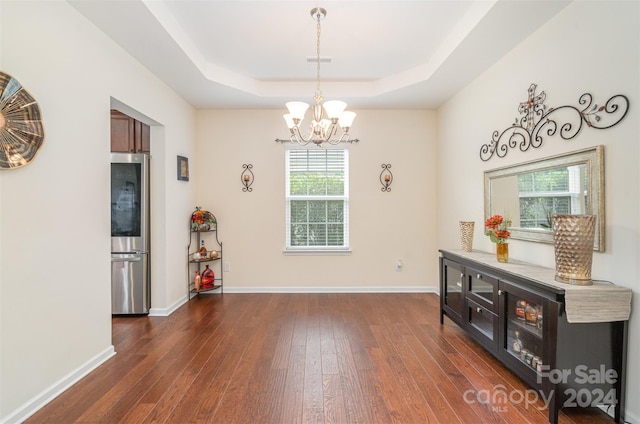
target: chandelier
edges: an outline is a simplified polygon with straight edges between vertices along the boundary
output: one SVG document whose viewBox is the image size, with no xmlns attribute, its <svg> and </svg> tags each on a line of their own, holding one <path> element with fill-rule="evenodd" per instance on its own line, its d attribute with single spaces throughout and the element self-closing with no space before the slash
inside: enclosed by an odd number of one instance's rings
<svg viewBox="0 0 640 424">
<path fill-rule="evenodd" d="M 312 108 L 312 121 L 307 134 L 303 135 L 300 130 L 300 126 L 309 107 L 307 103 L 297 101 L 287 102 L 288 114 L 283 115 L 291 134 L 289 141 L 304 145 L 313 143 L 320 147 L 325 143 L 336 145 L 342 142 L 358 142 L 358 139 L 350 139 L 348 133 L 356 114 L 349 111 L 345 111 L 346 103 L 338 100 L 329 101 L 322 103 L 323 97 L 320 87 L 320 38 L 321 28 L 320 21 L 325 17 L 327 12 L 324 8 L 313 8 L 310 13 L 316 21 L 317 32 L 316 57 L 317 61 L 316 88 L 314 97 L 315 103 Z M 338 135 L 338 126 L 342 130 L 342 134 Z M 283 142 L 288 140 L 276 140 Z"/>
</svg>

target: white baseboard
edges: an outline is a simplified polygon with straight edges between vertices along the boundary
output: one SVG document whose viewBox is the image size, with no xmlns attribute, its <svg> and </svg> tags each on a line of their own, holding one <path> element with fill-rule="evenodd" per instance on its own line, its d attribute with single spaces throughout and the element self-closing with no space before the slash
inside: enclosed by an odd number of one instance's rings
<svg viewBox="0 0 640 424">
<path fill-rule="evenodd" d="M 8 415 L 0 418 L 0 424 L 17 424 L 24 421 L 73 385 L 116 354 L 113 344 L 67 375 Z"/>
<path fill-rule="evenodd" d="M 168 316 L 188 301 L 188 296 L 184 296 L 179 299 L 167 308 L 150 308 L 149 316 Z"/>
<path fill-rule="evenodd" d="M 438 287 L 422 286 L 388 287 L 297 287 L 290 287 L 285 287 L 224 287 L 224 293 L 437 293 Z"/>
<path fill-rule="evenodd" d="M 625 412 L 625 422 L 632 424 L 640 424 L 640 417 L 637 416 L 629 412 L 628 409 Z"/>
<path fill-rule="evenodd" d="M 627 411 L 625 411 L 625 420 L 624 418 L 625 423 L 633 424 L 637 424 L 640 423 L 640 419 L 636 416 Z M 612 405 L 598 405 L 596 406 L 600 409 L 612 418 L 612 419 L 615 418 L 615 410 L 614 410 Z"/>
</svg>

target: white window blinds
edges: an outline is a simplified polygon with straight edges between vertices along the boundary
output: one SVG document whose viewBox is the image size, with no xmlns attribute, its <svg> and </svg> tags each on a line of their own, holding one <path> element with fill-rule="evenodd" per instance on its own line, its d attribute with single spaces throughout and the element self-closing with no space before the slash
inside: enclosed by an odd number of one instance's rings
<svg viewBox="0 0 640 424">
<path fill-rule="evenodd" d="M 348 150 L 342 149 L 292 150 L 286 151 L 286 249 L 291 250 L 306 249 L 304 250 L 348 249 Z"/>
</svg>

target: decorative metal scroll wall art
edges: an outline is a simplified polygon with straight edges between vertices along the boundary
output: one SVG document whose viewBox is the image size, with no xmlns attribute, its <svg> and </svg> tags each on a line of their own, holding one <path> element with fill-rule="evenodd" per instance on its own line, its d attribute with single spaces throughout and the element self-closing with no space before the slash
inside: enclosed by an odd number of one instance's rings
<svg viewBox="0 0 640 424">
<path fill-rule="evenodd" d="M 569 105 L 548 109 L 544 103 L 546 96 L 544 91 L 536 94 L 537 84 L 531 84 L 528 90 L 528 100 L 519 104 L 518 110 L 521 116 L 516 118 L 514 124 L 501 132 L 494 131 L 491 142 L 483 145 L 480 150 L 480 157 L 482 161 L 487 161 L 495 156 L 502 158 L 512 149 L 518 146 L 521 151 L 527 151 L 530 147 L 539 148 L 543 143 L 546 136 L 552 137 L 557 134 L 564 140 L 570 140 L 577 136 L 584 126 L 597 129 L 606 129 L 617 125 L 627 114 L 629 107 L 629 101 L 627 97 L 621 94 L 615 95 L 608 99 L 604 105 L 594 104 L 592 95 L 586 92 L 578 99 L 579 107 Z"/>
<path fill-rule="evenodd" d="M 39 106 L 37 102 L 17 80 L 0 70 L 0 169 L 15 169 L 27 165 L 35 156 L 38 150 L 44 142 L 45 134 Z"/>
<path fill-rule="evenodd" d="M 254 189 L 250 186 L 254 183 L 254 175 L 252 171 L 253 165 L 251 164 L 243 164 L 242 166 L 244 170 L 241 175 L 241 179 L 243 186 L 242 192 L 250 192 Z"/>
<path fill-rule="evenodd" d="M 380 175 L 380 181 L 382 185 L 381 191 L 385 192 L 389 192 L 391 191 L 391 187 L 390 187 L 393 180 L 393 175 L 390 170 L 391 166 L 391 164 L 382 164 L 381 166 L 383 170 L 382 171 Z"/>
</svg>

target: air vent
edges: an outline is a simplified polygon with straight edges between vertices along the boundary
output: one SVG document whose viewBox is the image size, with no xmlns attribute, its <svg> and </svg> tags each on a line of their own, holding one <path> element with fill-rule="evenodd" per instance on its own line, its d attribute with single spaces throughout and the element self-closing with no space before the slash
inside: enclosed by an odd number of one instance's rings
<svg viewBox="0 0 640 424">
<path fill-rule="evenodd" d="M 306 59 L 307 63 L 318 63 L 318 58 L 315 56 L 307 56 Z M 322 56 L 319 59 L 321 64 L 322 63 L 331 63 L 332 61 L 332 57 L 326 57 L 328 56 L 322 57 Z"/>
</svg>

